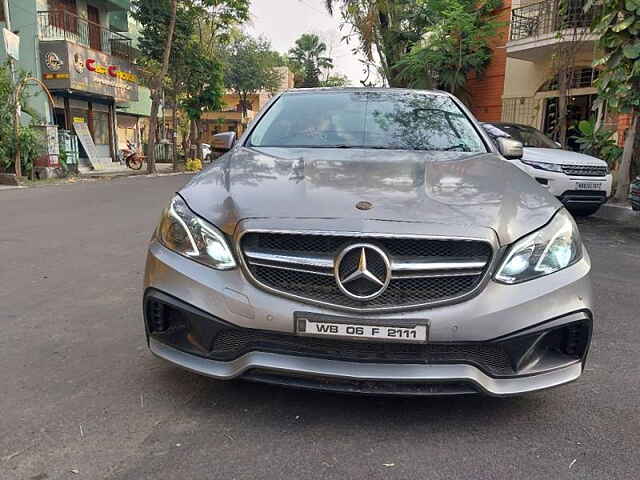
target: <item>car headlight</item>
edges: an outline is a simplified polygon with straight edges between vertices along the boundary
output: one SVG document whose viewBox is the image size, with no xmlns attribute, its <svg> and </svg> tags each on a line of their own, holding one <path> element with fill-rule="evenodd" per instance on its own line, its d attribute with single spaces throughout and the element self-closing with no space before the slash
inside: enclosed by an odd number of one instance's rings
<svg viewBox="0 0 640 480">
<path fill-rule="evenodd" d="M 562 169 L 561 165 L 543 162 L 534 161 L 528 160 L 520 160 L 525 164 L 537 169 L 562 173 Z"/>
<path fill-rule="evenodd" d="M 222 233 L 214 226 L 194 214 L 188 207 L 185 201 L 179 196 L 174 196 L 168 208 L 163 211 L 163 215 L 157 230 L 157 237 L 164 246 L 173 251 L 200 263 L 219 270 L 225 270 L 235 268 L 236 264 L 235 260 Z"/>
<path fill-rule="evenodd" d="M 566 210 L 561 209 L 546 226 L 522 238 L 512 245 L 507 256 L 495 276 L 497 281 L 509 284 L 514 284 L 530 280 L 550 274 L 565 268 L 577 262 L 582 256 L 582 243 L 578 229 L 572 217 Z"/>
</svg>

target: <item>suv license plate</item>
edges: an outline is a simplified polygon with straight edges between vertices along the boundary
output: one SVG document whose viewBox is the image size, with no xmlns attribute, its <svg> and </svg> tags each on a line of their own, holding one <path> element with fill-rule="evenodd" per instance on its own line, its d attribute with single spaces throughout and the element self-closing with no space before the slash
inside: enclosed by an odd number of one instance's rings
<svg viewBox="0 0 640 480">
<path fill-rule="evenodd" d="M 302 336 L 325 337 L 387 341 L 397 341 L 407 343 L 423 343 L 427 341 L 427 325 L 417 325 L 410 327 L 387 326 L 377 325 L 356 324 L 326 321 L 319 321 L 298 317 L 296 320 L 296 333 Z"/>
<path fill-rule="evenodd" d="M 599 183 L 591 182 L 577 182 L 575 187 L 579 190 L 602 190 L 602 183 L 598 182 Z"/>
</svg>

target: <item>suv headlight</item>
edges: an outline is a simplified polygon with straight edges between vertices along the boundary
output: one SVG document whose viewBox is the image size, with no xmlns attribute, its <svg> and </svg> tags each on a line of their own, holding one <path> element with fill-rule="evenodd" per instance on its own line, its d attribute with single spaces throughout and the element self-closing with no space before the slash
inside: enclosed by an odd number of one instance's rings
<svg viewBox="0 0 640 480">
<path fill-rule="evenodd" d="M 214 226 L 194 214 L 188 207 L 185 201 L 179 196 L 174 196 L 168 208 L 163 211 L 162 218 L 158 227 L 156 235 L 160 242 L 169 249 L 179 254 L 210 267 L 220 270 L 236 268 L 236 263 L 223 234 Z"/>
<path fill-rule="evenodd" d="M 537 169 L 562 173 L 562 169 L 561 165 L 543 162 L 534 161 L 526 160 L 520 160 L 525 164 Z"/>
<path fill-rule="evenodd" d="M 511 247 L 507 256 L 495 276 L 497 281 L 509 284 L 514 284 L 530 280 L 547 275 L 565 268 L 577 262 L 582 256 L 582 243 L 578 229 L 572 217 L 566 210 L 561 209 L 547 225 L 515 242 Z"/>
</svg>

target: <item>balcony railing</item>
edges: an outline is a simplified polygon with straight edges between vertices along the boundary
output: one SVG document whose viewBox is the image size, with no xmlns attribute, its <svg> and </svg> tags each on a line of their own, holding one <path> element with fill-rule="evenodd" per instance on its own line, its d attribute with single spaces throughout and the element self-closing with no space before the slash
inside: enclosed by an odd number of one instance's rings
<svg viewBox="0 0 640 480">
<path fill-rule="evenodd" d="M 39 39 L 44 40 L 67 40 L 113 56 L 133 61 L 134 55 L 131 39 L 117 32 L 112 31 L 66 10 L 56 10 L 52 11 L 38 11 L 38 23 Z"/>
<path fill-rule="evenodd" d="M 510 40 L 514 41 L 562 31 L 578 29 L 587 31 L 593 23 L 598 14 L 598 6 L 593 6 L 588 12 L 584 11 L 584 2 L 580 0 L 545 0 L 545 1 L 518 8 L 512 11 Z"/>
</svg>

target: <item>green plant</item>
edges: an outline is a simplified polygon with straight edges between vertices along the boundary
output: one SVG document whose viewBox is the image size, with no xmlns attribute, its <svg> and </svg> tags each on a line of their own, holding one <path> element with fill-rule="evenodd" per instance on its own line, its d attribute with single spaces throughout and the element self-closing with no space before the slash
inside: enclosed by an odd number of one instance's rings
<svg viewBox="0 0 640 480">
<path fill-rule="evenodd" d="M 623 152 L 623 148 L 619 147 L 613 138 L 613 131 L 602 128 L 597 128 L 595 119 L 579 121 L 578 127 L 579 135 L 571 137 L 579 144 L 581 152 L 605 160 L 611 169 L 615 168 Z"/>
<path fill-rule="evenodd" d="M 638 131 L 640 125 L 640 0 L 608 0 L 604 2 L 589 0 L 585 8 L 589 9 L 593 5 L 599 5 L 601 14 L 597 20 L 594 32 L 599 35 L 599 50 L 603 53 L 593 66 L 603 69 L 595 83 L 598 89 L 598 102 L 595 107 L 606 102 L 610 110 L 631 114 L 631 126 L 626 135 L 623 154 L 616 175 L 618 187 L 615 196 L 616 201 L 626 201 L 629 189 L 632 163 Z"/>
<path fill-rule="evenodd" d="M 432 0 L 417 0 L 417 4 L 425 10 L 432 11 L 436 21 L 425 29 L 423 42 L 414 46 L 396 65 L 399 71 L 399 76 L 405 80 L 411 88 L 439 88 L 455 94 L 463 99 L 468 100 L 469 95 L 465 88 L 470 73 L 482 74 L 489 64 L 492 54 L 489 41 L 496 36 L 499 23 L 488 19 L 493 11 L 499 7 L 500 2 L 496 0 L 489 0 L 477 8 L 468 0 L 451 0 L 444 3 Z"/>
</svg>

